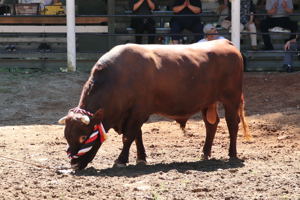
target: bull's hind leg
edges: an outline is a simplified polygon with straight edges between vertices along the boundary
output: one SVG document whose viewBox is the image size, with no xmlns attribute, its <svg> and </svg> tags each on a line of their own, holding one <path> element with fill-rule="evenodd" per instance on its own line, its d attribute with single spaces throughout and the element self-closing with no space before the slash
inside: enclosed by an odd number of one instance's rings
<svg viewBox="0 0 300 200">
<path fill-rule="evenodd" d="M 217 127 L 220 120 L 216 109 L 217 108 L 216 104 L 212 104 L 207 108 L 202 110 L 202 114 L 206 129 L 206 136 L 205 143 L 203 149 L 203 154 L 202 158 L 204 159 L 208 159 L 211 155 L 211 150 Z"/>
<path fill-rule="evenodd" d="M 226 104 L 224 104 L 225 112 L 225 117 L 227 125 L 229 132 L 230 139 L 229 156 L 231 158 L 237 158 L 237 146 L 236 148 L 237 138 L 238 128 L 240 120 L 239 114 L 238 114 L 240 102 L 236 103 L 230 102 L 232 103 Z"/>
</svg>

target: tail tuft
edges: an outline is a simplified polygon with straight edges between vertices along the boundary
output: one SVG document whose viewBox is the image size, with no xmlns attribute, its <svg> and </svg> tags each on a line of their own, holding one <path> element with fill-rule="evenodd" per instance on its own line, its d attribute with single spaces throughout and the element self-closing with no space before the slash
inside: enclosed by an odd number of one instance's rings
<svg viewBox="0 0 300 200">
<path fill-rule="evenodd" d="M 243 95 L 242 95 L 239 111 L 240 118 L 242 123 L 243 128 L 244 136 L 247 141 L 251 140 L 252 138 L 251 133 L 250 135 L 248 124 L 245 119 L 244 103 L 244 99 Z"/>
</svg>

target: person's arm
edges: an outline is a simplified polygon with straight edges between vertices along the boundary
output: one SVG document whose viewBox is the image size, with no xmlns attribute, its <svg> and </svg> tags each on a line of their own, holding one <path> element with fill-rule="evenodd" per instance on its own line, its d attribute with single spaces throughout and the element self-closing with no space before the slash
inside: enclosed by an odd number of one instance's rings
<svg viewBox="0 0 300 200">
<path fill-rule="evenodd" d="M 133 7 L 133 11 L 135 11 L 141 6 L 144 1 L 145 0 L 141 0 L 137 1 L 136 3 L 134 3 Z"/>
<path fill-rule="evenodd" d="M 278 6 L 278 2 L 277 1 L 272 5 L 271 9 L 268 10 L 267 8 L 267 13 L 270 15 L 272 15 L 276 13 L 277 11 Z"/>
<path fill-rule="evenodd" d="M 255 7 L 252 1 L 251 0 L 250 7 L 250 15 L 249 24 L 250 24 L 254 23 L 254 19 Z"/>
<path fill-rule="evenodd" d="M 296 42 L 296 38 L 295 38 L 293 39 L 292 39 L 286 42 L 285 46 L 284 44 L 284 49 L 286 50 L 290 49 L 290 47 L 291 43 L 292 43 Z"/>
<path fill-rule="evenodd" d="M 293 8 L 290 8 L 288 5 L 287 1 L 285 0 L 282 2 L 282 6 L 286 12 L 290 14 L 293 13 Z"/>
<path fill-rule="evenodd" d="M 148 5 L 152 11 L 155 9 L 155 3 L 151 0 L 147 0 Z"/>
<path fill-rule="evenodd" d="M 189 0 L 187 0 L 187 6 L 194 14 L 198 14 L 201 13 L 202 9 L 201 11 L 201 7 L 195 6 L 191 4 Z"/>
<path fill-rule="evenodd" d="M 172 9 L 174 13 L 178 13 L 184 9 L 187 5 L 187 1 L 184 1 L 184 3 L 180 5 L 174 6 Z"/>
<path fill-rule="evenodd" d="M 221 3 L 218 9 L 220 14 L 224 9 L 228 8 L 228 0 L 224 0 L 222 4 Z"/>
</svg>

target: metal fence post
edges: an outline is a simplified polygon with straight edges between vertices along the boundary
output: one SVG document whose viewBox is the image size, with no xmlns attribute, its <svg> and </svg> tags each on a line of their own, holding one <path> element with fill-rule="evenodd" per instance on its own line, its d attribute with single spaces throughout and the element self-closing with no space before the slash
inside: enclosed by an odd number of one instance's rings
<svg viewBox="0 0 300 200">
<path fill-rule="evenodd" d="M 232 22 L 231 39 L 232 41 L 237 48 L 240 49 L 240 0 L 232 0 L 232 8 L 231 13 L 232 11 L 231 17 L 232 15 L 231 24 Z"/>
<path fill-rule="evenodd" d="M 67 17 L 66 15 L 67 21 L 67 64 L 67 69 L 69 72 L 73 72 L 76 71 L 76 52 L 75 25 L 75 1 L 73 0 L 67 0 L 66 3 Z"/>
</svg>

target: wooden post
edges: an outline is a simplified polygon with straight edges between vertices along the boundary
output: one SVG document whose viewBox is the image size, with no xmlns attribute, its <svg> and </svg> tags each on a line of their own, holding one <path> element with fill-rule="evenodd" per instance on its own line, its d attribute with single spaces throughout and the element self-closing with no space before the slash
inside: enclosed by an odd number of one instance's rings
<svg viewBox="0 0 300 200">
<path fill-rule="evenodd" d="M 67 69 L 69 72 L 73 72 L 76 71 L 76 46 L 75 23 L 75 1 L 73 0 L 68 0 L 66 1 L 67 19 Z"/>
<path fill-rule="evenodd" d="M 235 46 L 239 49 L 240 49 L 240 0 L 232 0 L 232 8 L 231 13 L 232 11 L 231 18 L 232 27 L 231 34 L 231 39 Z"/>
<path fill-rule="evenodd" d="M 108 33 L 115 33 L 115 18 L 113 17 L 109 17 L 108 22 Z M 114 15 L 115 13 L 115 0 L 110 0 L 107 2 L 108 10 L 108 15 Z M 115 46 L 115 40 L 114 36 L 108 36 L 109 38 L 108 37 L 109 43 L 109 48 L 111 48 Z"/>
</svg>

